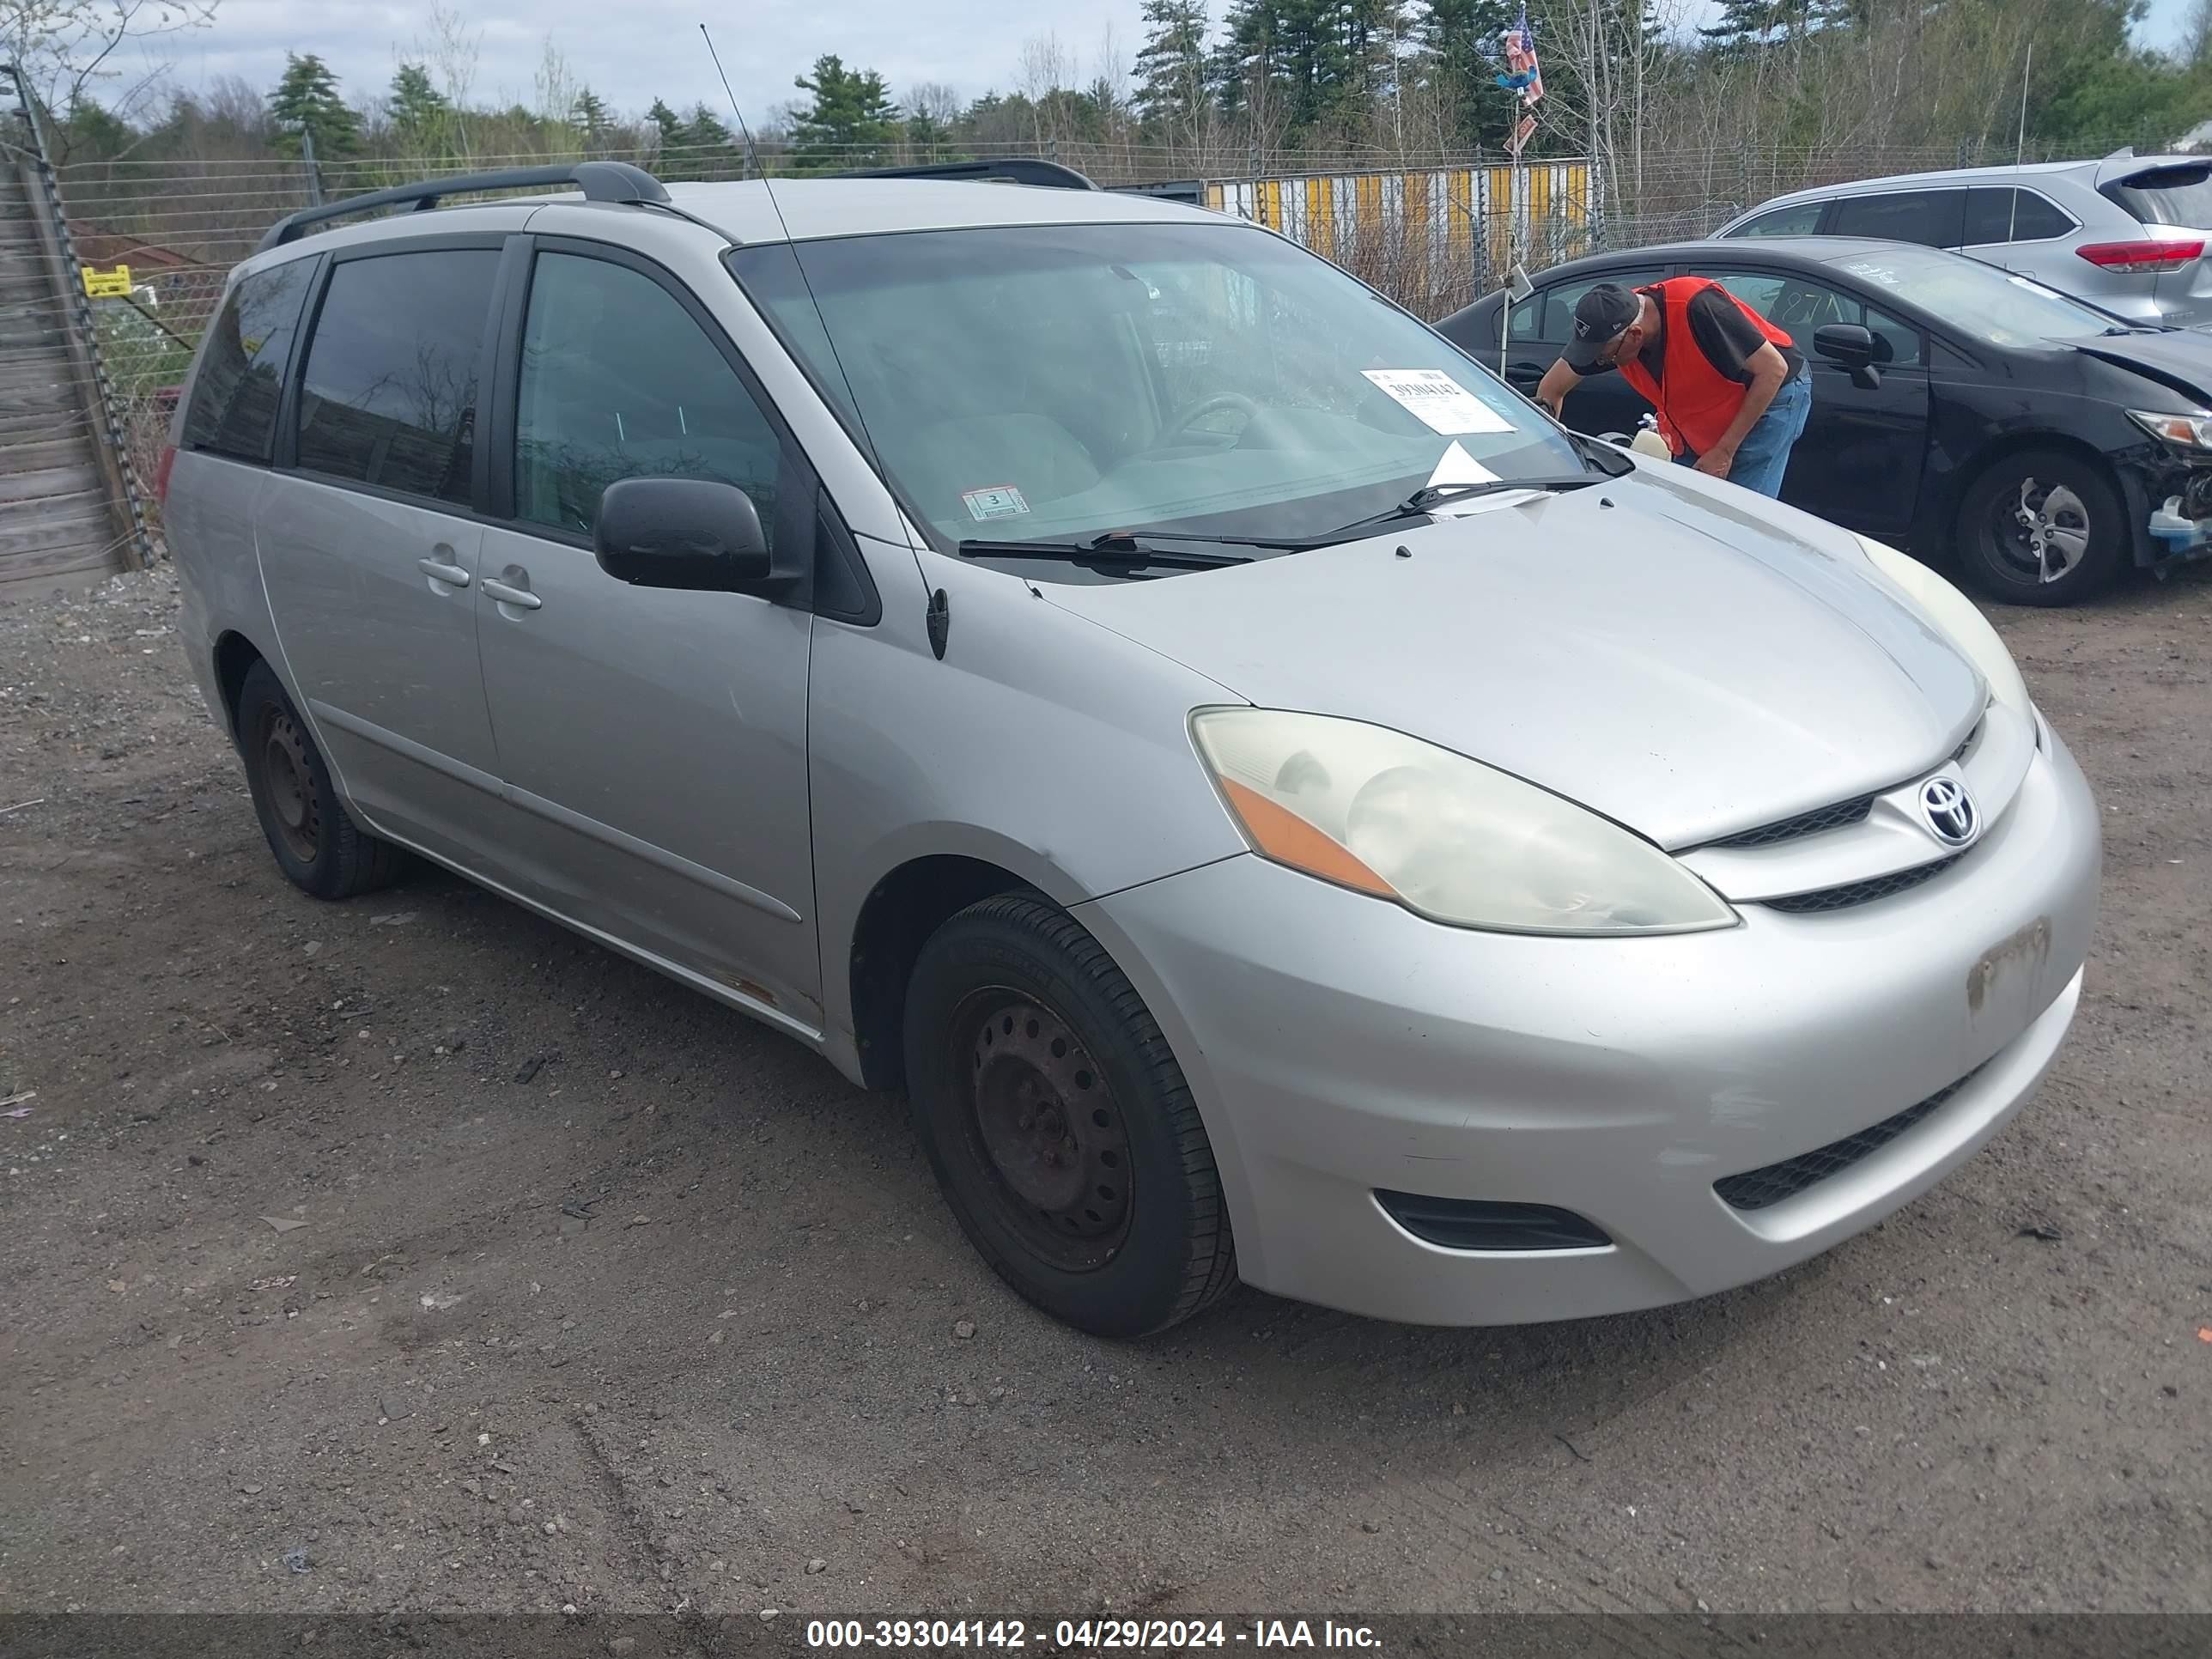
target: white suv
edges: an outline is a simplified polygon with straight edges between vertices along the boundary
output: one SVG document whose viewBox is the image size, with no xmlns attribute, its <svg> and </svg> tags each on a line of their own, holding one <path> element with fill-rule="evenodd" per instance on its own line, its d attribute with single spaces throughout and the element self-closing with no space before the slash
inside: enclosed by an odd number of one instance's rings
<svg viewBox="0 0 2212 1659">
<path fill-rule="evenodd" d="M 2138 156 L 2125 149 L 2102 160 L 1975 168 L 1895 176 L 1820 187 L 1773 198 L 1722 227 L 1721 237 L 1742 238 L 1823 234 L 1910 241 L 1961 252 L 2024 275 L 2145 326 L 2212 325 L 2212 271 L 2203 258 L 2212 233 L 2212 157 Z"/>
</svg>

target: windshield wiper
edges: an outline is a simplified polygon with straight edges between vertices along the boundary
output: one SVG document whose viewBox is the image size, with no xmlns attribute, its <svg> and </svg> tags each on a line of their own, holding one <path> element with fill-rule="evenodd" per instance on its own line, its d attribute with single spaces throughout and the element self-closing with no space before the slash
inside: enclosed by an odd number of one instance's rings
<svg viewBox="0 0 2212 1659">
<path fill-rule="evenodd" d="M 1110 532 L 1080 541 L 963 539 L 957 547 L 961 556 L 971 558 L 1000 556 L 1042 558 L 1103 568 L 1138 568 L 1152 567 L 1209 568 L 1250 563 L 1250 556 L 1163 547 L 1127 532 Z M 1242 538 L 1163 532 L 1159 540 L 1228 544 L 1239 544 Z"/>
<path fill-rule="evenodd" d="M 1367 529 L 1407 520 L 1425 517 L 1446 503 L 1486 495 L 1519 491 L 1563 492 L 1586 487 L 1601 481 L 1606 475 L 1598 472 L 1523 479 L 1500 478 L 1477 482 L 1423 487 L 1390 509 L 1339 527 L 1316 540 L 1322 542 L 1343 539 Z"/>
</svg>

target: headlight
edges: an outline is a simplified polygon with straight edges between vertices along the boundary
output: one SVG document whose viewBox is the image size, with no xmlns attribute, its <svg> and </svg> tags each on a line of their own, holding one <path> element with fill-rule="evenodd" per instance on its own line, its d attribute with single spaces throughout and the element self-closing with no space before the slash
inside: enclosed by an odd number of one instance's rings
<svg viewBox="0 0 2212 1659">
<path fill-rule="evenodd" d="M 1970 599 L 1927 566 L 1887 544 L 1862 535 L 1855 537 L 1871 564 L 1906 593 L 1930 623 L 1961 651 L 1984 675 L 1990 699 L 2010 708 L 2033 724 L 2033 708 L 2022 678 L 2002 640 Z"/>
<path fill-rule="evenodd" d="M 1341 718 L 1243 708 L 1198 711 L 1191 722 L 1197 745 L 1250 845 L 1261 856 L 1329 881 L 1395 902 L 1440 923 L 1504 932 L 1574 936 L 1612 936 L 1680 933 L 1732 926 L 1737 918 L 1726 903 L 1673 858 L 1622 828 L 1554 794 L 1455 753 L 1389 729 Z"/>
<path fill-rule="evenodd" d="M 2212 413 L 2179 414 L 2129 410 L 2129 416 L 2153 435 L 2184 447 L 2212 450 Z"/>
</svg>

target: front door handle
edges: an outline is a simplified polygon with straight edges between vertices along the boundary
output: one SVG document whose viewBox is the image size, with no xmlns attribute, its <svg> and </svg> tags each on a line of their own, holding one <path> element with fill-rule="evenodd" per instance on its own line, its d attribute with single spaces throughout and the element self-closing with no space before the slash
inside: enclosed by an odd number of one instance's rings
<svg viewBox="0 0 2212 1659">
<path fill-rule="evenodd" d="M 501 604 L 511 605 L 520 609 L 533 611 L 542 606 L 542 600 L 535 593 L 495 579 L 487 579 L 482 584 L 481 592 Z"/>
<path fill-rule="evenodd" d="M 418 568 L 428 577 L 456 588 L 464 588 L 471 585 L 471 574 L 466 569 L 434 556 L 427 556 L 418 561 Z"/>
</svg>

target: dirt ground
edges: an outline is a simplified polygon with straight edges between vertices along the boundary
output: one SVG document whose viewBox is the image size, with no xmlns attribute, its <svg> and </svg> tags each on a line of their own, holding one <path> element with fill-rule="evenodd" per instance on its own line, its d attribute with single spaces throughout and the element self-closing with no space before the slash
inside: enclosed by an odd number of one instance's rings
<svg viewBox="0 0 2212 1659">
<path fill-rule="evenodd" d="M 238 769 L 179 662 L 171 578 L 161 569 L 79 597 L 0 608 L 0 1610 L 522 1609 L 1000 1613 L 1695 1609 L 2212 1609 L 2212 573 L 2134 586 L 2083 612 L 1997 614 L 2036 695 L 2083 759 L 2107 814 L 2106 908 L 2081 1014 L 2054 1077 L 1995 1146 L 1885 1226 L 1773 1281 L 1672 1310 L 1560 1326 L 1455 1332 L 1394 1328 L 1244 1292 L 1162 1341 L 1113 1346 L 1047 1323 L 987 1274 L 940 1203 L 896 1100 L 861 1094 L 795 1045 L 453 878 L 417 872 L 400 889 L 332 908 L 288 888 L 262 844 Z"/>
</svg>

